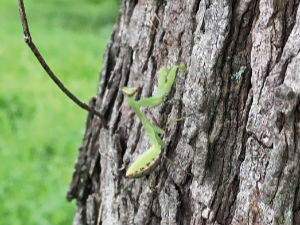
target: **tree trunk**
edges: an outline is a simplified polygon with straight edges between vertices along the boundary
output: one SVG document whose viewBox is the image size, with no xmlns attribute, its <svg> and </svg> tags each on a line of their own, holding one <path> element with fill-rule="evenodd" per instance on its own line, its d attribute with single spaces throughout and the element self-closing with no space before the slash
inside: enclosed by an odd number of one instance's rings
<svg viewBox="0 0 300 225">
<path fill-rule="evenodd" d="M 88 115 L 83 143 L 79 150 L 78 159 L 68 195 L 69 200 L 76 199 L 77 207 L 74 224 L 126 224 L 185 224 L 223 225 L 228 224 L 300 224 L 299 168 L 300 150 L 299 136 L 300 132 L 300 17 L 299 0 L 234 0 L 194 0 L 152 1 L 122 0 L 120 8 L 120 14 L 105 54 L 97 98 L 90 102 L 108 119 L 109 129 L 104 129 L 96 116 Z M 125 179 L 125 171 L 135 158 L 148 148 L 148 138 L 140 122 L 128 105 L 121 91 L 123 86 L 141 87 L 139 97 L 143 98 L 153 94 L 157 85 L 157 72 L 163 66 L 171 67 L 180 64 L 188 69 L 188 73 L 178 72 L 175 85 L 161 105 L 153 109 L 153 113 L 163 128 L 168 120 L 188 116 L 183 120 L 171 124 L 165 137 L 167 156 L 183 168 L 186 172 L 163 160 L 159 167 L 146 179 Z"/>
</svg>

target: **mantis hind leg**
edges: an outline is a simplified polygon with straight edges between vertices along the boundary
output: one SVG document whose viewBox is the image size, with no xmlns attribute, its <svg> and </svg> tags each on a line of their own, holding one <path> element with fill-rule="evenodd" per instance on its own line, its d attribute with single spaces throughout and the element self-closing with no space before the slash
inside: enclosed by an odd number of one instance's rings
<svg viewBox="0 0 300 225">
<path fill-rule="evenodd" d="M 192 177 L 193 177 L 193 174 L 189 172 L 188 172 L 182 167 L 178 164 L 176 163 L 168 157 L 167 158 L 166 153 L 165 151 L 162 155 L 163 158 L 167 160 L 170 164 L 174 166 L 178 169 L 182 171 L 188 175 Z"/>
<path fill-rule="evenodd" d="M 151 118 L 153 122 L 156 127 L 160 127 L 160 125 L 153 114 L 149 107 L 148 106 L 147 111 Z"/>
<path fill-rule="evenodd" d="M 167 121 L 166 126 L 168 126 L 172 124 L 173 123 L 175 123 L 186 119 L 190 117 L 191 116 L 193 115 L 191 114 L 189 114 L 189 115 L 181 117 L 176 119 L 172 119 L 168 120 L 168 123 Z"/>
</svg>

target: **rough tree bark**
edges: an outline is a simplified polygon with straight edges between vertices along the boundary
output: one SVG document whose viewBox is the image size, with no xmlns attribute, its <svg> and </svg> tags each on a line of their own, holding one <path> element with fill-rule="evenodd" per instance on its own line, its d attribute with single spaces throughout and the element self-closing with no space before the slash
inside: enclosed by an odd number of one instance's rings
<svg viewBox="0 0 300 225">
<path fill-rule="evenodd" d="M 106 52 L 97 97 L 91 102 L 109 122 L 109 129 L 103 129 L 97 117 L 87 116 L 86 130 L 68 195 L 69 200 L 76 199 L 77 207 L 74 224 L 207 224 L 300 224 L 299 165 L 300 108 L 299 104 L 300 82 L 300 17 L 299 0 L 194 0 L 152 1 L 122 0 L 119 17 Z M 121 91 L 122 86 L 141 87 L 140 97 L 151 96 L 155 91 L 157 72 L 163 66 L 171 67 L 176 64 L 187 66 L 188 74 L 178 72 L 175 85 L 162 105 L 152 110 L 160 123 L 165 124 L 168 119 L 191 115 L 184 120 L 171 125 L 166 136 L 166 155 L 194 176 L 189 175 L 164 161 L 157 170 L 150 175 L 147 182 L 143 179 L 125 179 L 125 169 L 140 154 L 148 148 L 148 140 L 141 123 L 128 106 Z"/>
</svg>

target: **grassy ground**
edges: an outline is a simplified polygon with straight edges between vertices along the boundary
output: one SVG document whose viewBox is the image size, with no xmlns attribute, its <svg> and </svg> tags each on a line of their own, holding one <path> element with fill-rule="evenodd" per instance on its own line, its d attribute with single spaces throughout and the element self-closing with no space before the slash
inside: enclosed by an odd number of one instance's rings
<svg viewBox="0 0 300 225">
<path fill-rule="evenodd" d="M 74 164 L 84 131 L 86 112 L 80 109 L 64 96 L 46 75 L 23 41 L 23 37 L 16 1 L 6 0 L 0 0 L 0 134 L 0 225 L 23 225 L 71 224 L 75 211 L 75 204 L 66 202 L 65 197 L 72 174 Z M 35 42 L 50 65 L 69 89 L 86 102 L 96 94 L 97 86 L 103 53 L 117 15 L 118 6 L 117 1 L 107 0 L 89 2 L 85 0 L 79 1 L 55 0 L 25 0 L 32 35 Z"/>
</svg>

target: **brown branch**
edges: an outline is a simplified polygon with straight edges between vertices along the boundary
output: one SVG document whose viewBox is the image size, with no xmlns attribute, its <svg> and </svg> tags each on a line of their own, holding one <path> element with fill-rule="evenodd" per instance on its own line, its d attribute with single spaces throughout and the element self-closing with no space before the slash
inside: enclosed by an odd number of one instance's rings
<svg viewBox="0 0 300 225">
<path fill-rule="evenodd" d="M 46 62 L 33 42 L 31 37 L 27 20 L 26 13 L 23 0 L 18 0 L 21 20 L 24 34 L 24 39 L 27 44 L 30 48 L 33 53 L 49 76 L 60 89 L 75 103 L 80 107 L 99 117 L 101 121 L 103 126 L 107 128 L 107 124 L 106 121 L 102 115 L 93 108 L 90 107 L 86 104 L 81 101 L 66 88 L 63 84 L 57 77 L 51 69 Z"/>
</svg>

